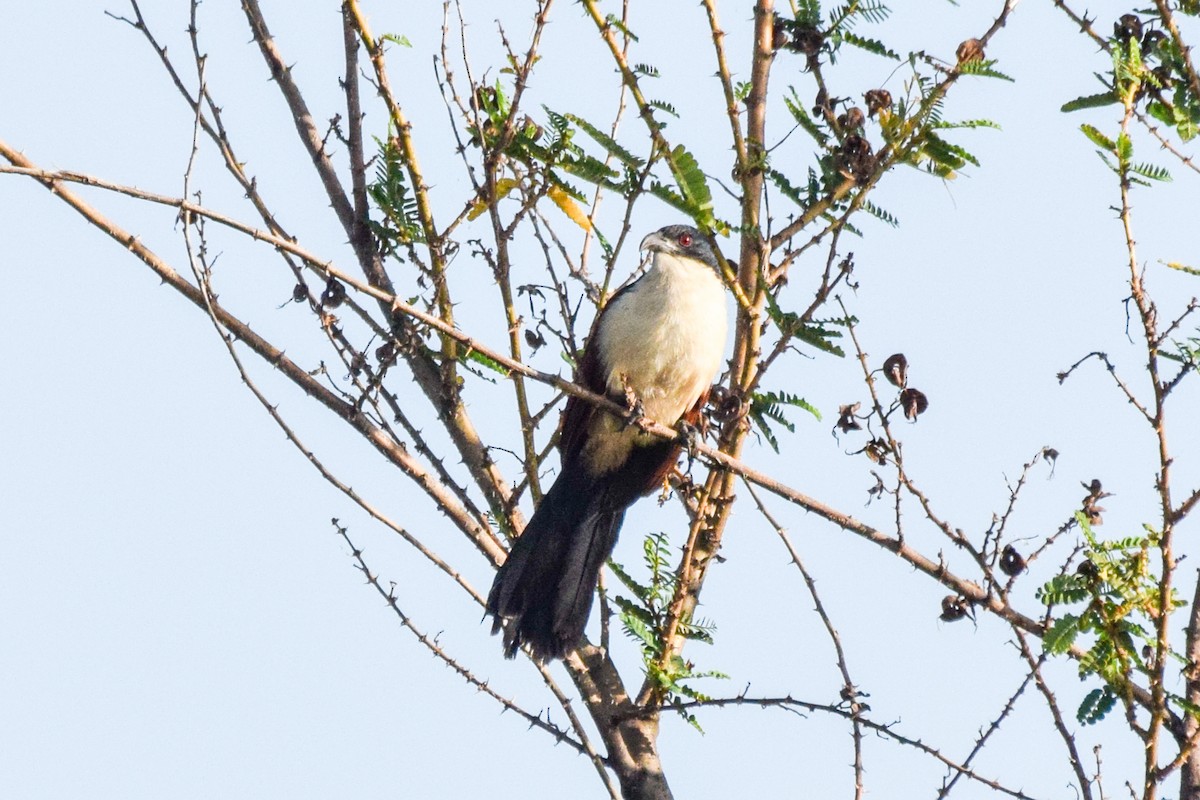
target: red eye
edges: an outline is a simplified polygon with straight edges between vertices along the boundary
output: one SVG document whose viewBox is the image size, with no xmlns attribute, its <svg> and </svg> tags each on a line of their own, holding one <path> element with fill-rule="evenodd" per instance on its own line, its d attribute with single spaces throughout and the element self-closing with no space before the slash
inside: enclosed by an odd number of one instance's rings
<svg viewBox="0 0 1200 800">
<path fill-rule="evenodd" d="M 680 234 L 677 240 L 680 245 L 684 247 L 687 247 L 691 245 L 693 241 L 693 237 L 688 233 Z"/>
</svg>

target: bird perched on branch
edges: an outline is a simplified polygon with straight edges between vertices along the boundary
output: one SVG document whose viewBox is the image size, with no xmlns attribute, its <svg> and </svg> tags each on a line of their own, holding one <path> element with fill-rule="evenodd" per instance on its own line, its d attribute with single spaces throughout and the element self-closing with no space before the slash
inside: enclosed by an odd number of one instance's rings
<svg viewBox="0 0 1200 800">
<path fill-rule="evenodd" d="M 487 611 L 494 616 L 493 634 L 504 629 L 504 650 L 510 659 L 524 643 L 538 661 L 565 657 L 582 639 L 601 569 L 613 550 L 627 507 L 662 484 L 677 460 L 681 445 L 653 435 L 586 400 L 572 396 L 567 399 L 560 436 L 561 470 L 498 572 L 488 597 Z M 598 315 L 579 365 L 576 382 L 590 390 L 627 405 L 631 411 L 668 426 L 697 423 L 724 354 L 727 330 L 726 292 L 713 248 L 705 236 L 692 227 L 673 224 L 645 237 L 639 248 L 650 253 L 651 265 L 640 278 L 617 293 Z"/>
</svg>

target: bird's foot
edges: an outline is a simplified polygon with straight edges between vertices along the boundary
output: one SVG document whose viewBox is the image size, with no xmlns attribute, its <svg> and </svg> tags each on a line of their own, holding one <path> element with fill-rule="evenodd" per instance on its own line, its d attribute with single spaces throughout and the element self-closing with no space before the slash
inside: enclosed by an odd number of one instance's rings
<svg viewBox="0 0 1200 800">
<path fill-rule="evenodd" d="M 699 425 L 692 424 L 685 420 L 680 420 L 677 427 L 684 438 L 684 446 L 687 452 L 689 462 L 695 459 L 698 447 L 703 441 L 704 433 Z M 701 425 L 704 421 L 701 417 Z"/>
<path fill-rule="evenodd" d="M 645 419 L 646 414 L 644 404 L 631 387 L 625 386 L 625 403 L 627 412 L 626 423 L 626 427 L 637 425 L 640 427 Z"/>
</svg>

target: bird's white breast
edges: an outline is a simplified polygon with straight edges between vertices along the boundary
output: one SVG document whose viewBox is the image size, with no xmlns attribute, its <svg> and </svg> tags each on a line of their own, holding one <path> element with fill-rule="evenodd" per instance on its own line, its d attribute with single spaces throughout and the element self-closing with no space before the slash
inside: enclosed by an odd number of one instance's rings
<svg viewBox="0 0 1200 800">
<path fill-rule="evenodd" d="M 719 371 L 727 335 L 726 289 L 713 269 L 700 262 L 659 252 L 650 270 L 608 307 L 594 343 L 608 376 L 608 393 L 619 397 L 629 388 L 641 402 L 646 416 L 668 426 L 674 425 L 712 383 Z M 625 423 L 610 417 L 603 425 L 611 430 L 609 437 L 594 437 L 593 463 L 620 464 L 636 436 L 636 429 L 614 440 L 610 434 Z"/>
</svg>

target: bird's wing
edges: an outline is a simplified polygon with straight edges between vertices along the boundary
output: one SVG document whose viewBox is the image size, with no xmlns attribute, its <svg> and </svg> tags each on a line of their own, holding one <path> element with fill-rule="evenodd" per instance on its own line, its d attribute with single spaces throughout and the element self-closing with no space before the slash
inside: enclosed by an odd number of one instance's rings
<svg viewBox="0 0 1200 800">
<path fill-rule="evenodd" d="M 603 413 L 592 403 L 574 396 L 569 396 L 563 413 L 559 447 L 564 465 L 575 461 L 585 446 L 593 414 Z M 595 339 L 605 313 L 615 305 L 626 291 L 637 282 L 634 281 L 621 288 L 608 302 L 594 321 L 574 379 L 577 384 L 596 394 L 607 395 L 607 371 L 596 352 Z"/>
</svg>

